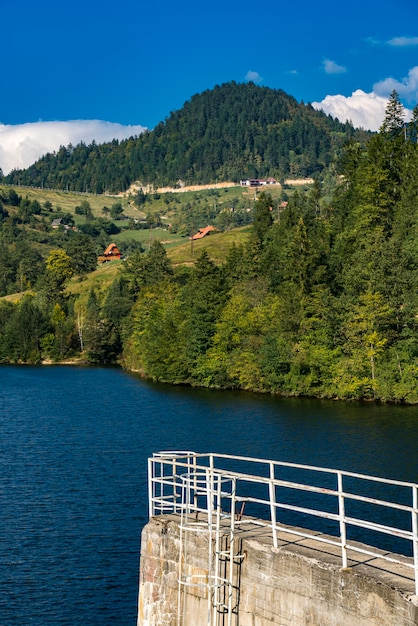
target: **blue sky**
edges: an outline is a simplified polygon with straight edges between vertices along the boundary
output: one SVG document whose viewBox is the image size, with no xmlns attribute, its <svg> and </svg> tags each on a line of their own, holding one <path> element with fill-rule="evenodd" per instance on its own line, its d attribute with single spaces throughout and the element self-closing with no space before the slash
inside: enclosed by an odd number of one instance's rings
<svg viewBox="0 0 418 626">
<path fill-rule="evenodd" d="M 107 140 L 111 134 L 120 137 L 139 133 L 142 127 L 152 128 L 196 93 L 231 80 L 242 82 L 251 79 L 260 85 L 283 89 L 301 101 L 314 103 L 334 115 L 351 119 L 359 125 L 378 128 L 385 100 L 393 87 L 398 90 L 406 107 L 412 108 L 418 101 L 418 4 L 416 0 L 352 0 L 348 3 L 269 0 L 259 2 L 219 0 L 209 2 L 121 0 L 117 3 L 106 0 L 73 0 L 70 4 L 47 0 L 2 0 L 2 6 L 0 128 L 0 165 L 5 173 L 12 167 L 20 167 L 24 159 L 35 160 L 37 152 L 51 150 L 58 141 L 65 144 L 76 138 Z M 108 124 L 86 124 L 85 120 L 100 120 Z"/>
</svg>

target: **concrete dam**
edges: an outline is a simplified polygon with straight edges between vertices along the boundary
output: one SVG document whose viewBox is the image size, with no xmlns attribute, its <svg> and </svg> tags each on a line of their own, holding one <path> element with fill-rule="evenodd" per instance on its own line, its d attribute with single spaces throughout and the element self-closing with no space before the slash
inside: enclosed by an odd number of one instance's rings
<svg viewBox="0 0 418 626">
<path fill-rule="evenodd" d="M 331 469 L 229 455 L 201 454 L 185 451 L 155 453 L 149 460 L 149 521 L 142 531 L 138 617 L 138 626 L 407 626 L 418 625 L 418 485 Z"/>
</svg>

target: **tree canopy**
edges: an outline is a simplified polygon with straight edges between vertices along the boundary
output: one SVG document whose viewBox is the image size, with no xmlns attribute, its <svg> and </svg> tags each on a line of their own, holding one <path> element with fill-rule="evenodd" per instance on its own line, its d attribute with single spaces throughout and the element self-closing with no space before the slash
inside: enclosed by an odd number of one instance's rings
<svg viewBox="0 0 418 626">
<path fill-rule="evenodd" d="M 93 363 L 120 363 L 156 381 L 216 388 L 233 388 L 295 396 L 408 403 L 418 403 L 418 147 L 414 126 L 405 125 L 402 106 L 395 92 L 389 101 L 383 128 L 364 145 L 353 138 L 343 149 L 339 159 L 306 191 L 291 193 L 285 206 L 265 192 L 258 195 L 248 216 L 252 223 L 248 238 L 230 250 L 226 262 L 218 266 L 205 250 L 189 265 L 174 267 L 163 244 L 155 239 L 146 252 L 135 249 L 122 264 L 110 288 L 104 289 L 98 284 L 86 294 L 73 295 L 65 289 L 80 249 L 89 247 L 86 238 L 60 233 L 67 245 L 60 248 L 51 245 L 47 259 L 37 259 L 35 246 L 32 251 L 39 278 L 34 277 L 24 255 L 23 229 L 32 220 L 42 221 L 41 215 L 18 216 L 21 199 L 13 208 L 14 194 L 3 194 L 6 214 L 0 223 L 2 283 L 10 289 L 28 283 L 32 291 L 16 304 L 0 301 L 0 361 L 5 362 L 38 362 L 46 359 L 59 360 L 73 354 Z"/>
<path fill-rule="evenodd" d="M 352 136 L 363 142 L 369 133 L 354 130 L 351 124 L 343 124 L 311 106 L 300 103 L 283 91 L 254 85 L 229 82 L 194 96 L 179 110 L 174 112 L 152 130 L 120 142 L 116 140 L 108 143 L 62 147 L 55 153 L 46 155 L 25 171 L 15 170 L 3 179 L 8 183 L 98 193 L 124 191 L 136 181 L 157 186 L 186 184 L 203 184 L 218 180 L 239 180 L 245 178 L 260 178 L 271 176 L 280 179 L 287 177 L 304 177 L 318 174 L 332 162 L 346 140 Z M 137 200 L 141 204 L 145 198 L 139 193 Z"/>
</svg>

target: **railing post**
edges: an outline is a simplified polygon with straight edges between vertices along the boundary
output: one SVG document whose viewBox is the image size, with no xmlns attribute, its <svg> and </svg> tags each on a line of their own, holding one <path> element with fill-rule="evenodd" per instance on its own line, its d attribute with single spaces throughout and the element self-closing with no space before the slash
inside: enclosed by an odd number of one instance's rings
<svg viewBox="0 0 418 626">
<path fill-rule="evenodd" d="M 347 552 L 347 547 L 346 545 L 347 541 L 346 532 L 345 511 L 345 507 L 343 487 L 343 477 L 342 472 L 337 472 L 338 488 L 339 517 L 340 535 L 342 554 L 342 568 L 345 569 L 348 567 Z"/>
<path fill-rule="evenodd" d="M 152 458 L 148 458 L 148 495 L 149 515 L 149 519 L 151 519 L 153 515 L 154 511 L 153 500 L 154 493 L 153 492 L 154 488 L 153 481 L 153 460 Z"/>
<path fill-rule="evenodd" d="M 173 456 L 172 475 L 173 500 L 173 513 L 177 513 L 177 500 L 176 481 L 177 473 L 176 460 L 176 456 Z"/>
<path fill-rule="evenodd" d="M 234 563 L 235 541 L 235 526 L 236 504 L 236 478 L 232 477 L 231 480 L 231 499 L 230 512 L 231 516 L 230 533 L 229 559 L 228 602 L 228 617 L 227 626 L 232 626 L 232 608 L 233 596 L 234 574 Z"/>
<path fill-rule="evenodd" d="M 415 595 L 418 595 L 418 516 L 418 486 L 414 484 L 412 488 L 413 494 L 412 524 L 413 538 L 413 551 L 414 567 L 415 589 Z"/>
<path fill-rule="evenodd" d="M 219 522 L 218 515 L 219 515 L 218 498 L 218 485 L 214 474 L 209 466 L 205 471 L 207 490 L 207 520 L 209 532 L 208 551 L 208 585 L 216 578 L 218 569 L 218 556 L 216 551 L 218 550 L 219 532 L 218 526 Z M 212 613 L 212 602 L 213 598 L 212 594 L 208 592 L 208 624 L 210 624 L 209 617 Z M 213 558 L 213 545 L 215 545 L 215 558 Z"/>
<path fill-rule="evenodd" d="M 270 515 L 271 519 L 272 531 L 273 547 L 276 548 L 278 547 L 277 531 L 276 524 L 276 497 L 274 479 L 275 481 L 275 467 L 273 462 L 269 462 L 270 470 L 269 492 L 270 508 Z"/>
<path fill-rule="evenodd" d="M 193 457 L 193 472 L 194 476 L 193 495 L 193 506 L 197 521 L 198 515 L 198 486 L 199 488 L 198 482 L 196 464 L 197 466 L 196 458 L 196 454 L 194 454 Z"/>
<path fill-rule="evenodd" d="M 160 473 L 159 471 L 160 477 L 159 475 L 160 481 L 160 514 L 164 514 L 164 469 L 163 456 L 161 456 L 160 459 Z"/>
<path fill-rule="evenodd" d="M 217 626 L 218 609 L 220 601 L 220 590 L 221 578 L 220 574 L 221 552 L 221 529 L 222 507 L 222 477 L 220 473 L 214 475 L 213 468 L 213 458 L 211 454 L 210 459 L 210 472 L 214 482 L 214 494 L 216 493 L 214 501 L 216 506 L 214 512 L 216 516 L 215 527 L 215 549 L 214 562 L 213 585 L 213 594 L 209 614 L 211 614 L 211 622 L 208 618 L 208 623 L 212 626 Z"/>
</svg>

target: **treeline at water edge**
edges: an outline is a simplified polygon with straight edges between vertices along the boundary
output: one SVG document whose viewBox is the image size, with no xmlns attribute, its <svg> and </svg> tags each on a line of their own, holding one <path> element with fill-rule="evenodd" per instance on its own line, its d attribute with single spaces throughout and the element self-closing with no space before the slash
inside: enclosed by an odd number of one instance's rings
<svg viewBox="0 0 418 626">
<path fill-rule="evenodd" d="M 0 305 L 0 358 L 2 362 L 38 362 L 81 358 L 90 363 L 119 363 L 156 381 L 219 388 L 233 388 L 289 395 L 412 403 L 418 402 L 418 108 L 414 110 L 412 121 L 406 125 L 402 106 L 395 91 L 390 98 L 382 128 L 366 145 L 349 142 L 339 157 L 309 191 L 294 193 L 284 209 L 266 193 L 260 193 L 254 207 L 252 225 L 245 242 L 232 247 L 225 262 L 217 266 L 206 252 L 197 255 L 193 266 L 173 266 L 162 243 L 154 241 L 146 253 L 135 251 L 122 263 L 110 288 L 95 288 L 84 294 L 71 295 L 66 286 L 73 271 L 68 253 L 54 250 L 40 268 L 36 288 L 16 303 L 3 300 Z"/>
</svg>

